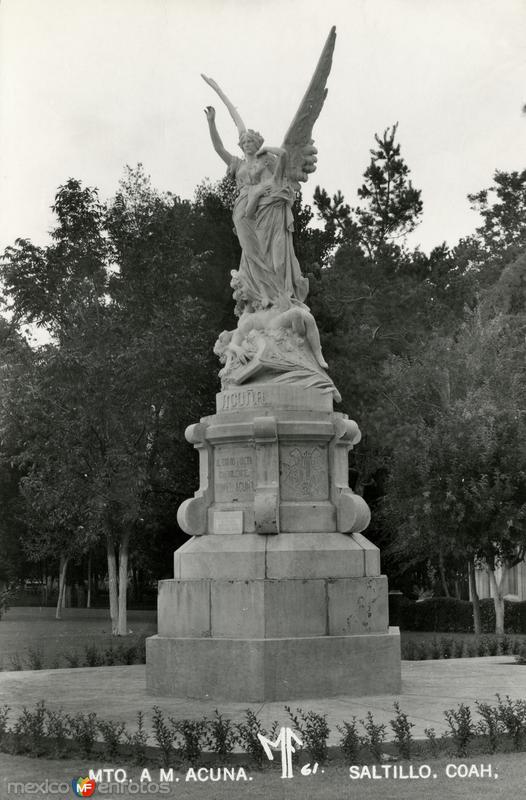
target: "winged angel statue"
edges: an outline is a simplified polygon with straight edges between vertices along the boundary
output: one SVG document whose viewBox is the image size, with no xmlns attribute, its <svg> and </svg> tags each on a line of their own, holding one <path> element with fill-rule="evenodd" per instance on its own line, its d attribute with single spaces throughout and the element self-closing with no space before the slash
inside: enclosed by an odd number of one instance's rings
<svg viewBox="0 0 526 800">
<path fill-rule="evenodd" d="M 326 83 L 331 67 L 336 34 L 332 27 L 311 81 L 281 147 L 267 147 L 260 133 L 247 128 L 237 110 L 215 81 L 203 74 L 204 79 L 225 104 L 237 127 L 243 158 L 236 157 L 226 150 L 216 128 L 214 107 L 208 106 L 205 111 L 214 149 L 227 165 L 228 174 L 235 179 L 238 189 L 233 211 L 233 222 L 242 250 L 240 269 L 232 271 L 232 284 L 239 322 L 236 331 L 224 331 L 216 342 L 215 351 L 224 365 L 220 373 L 223 388 L 249 382 L 283 382 L 316 387 L 339 398 L 337 390 L 327 374 L 316 323 L 305 302 L 308 292 L 308 280 L 303 276 L 293 248 L 293 205 L 299 186 L 316 168 L 316 149 L 313 145 L 312 131 L 327 94 Z"/>
</svg>

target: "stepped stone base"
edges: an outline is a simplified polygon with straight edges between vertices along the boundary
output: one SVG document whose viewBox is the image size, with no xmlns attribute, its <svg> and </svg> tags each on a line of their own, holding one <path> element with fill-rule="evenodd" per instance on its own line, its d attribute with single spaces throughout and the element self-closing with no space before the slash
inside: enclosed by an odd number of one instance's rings
<svg viewBox="0 0 526 800">
<path fill-rule="evenodd" d="M 158 599 L 158 635 L 147 640 L 147 688 L 153 694 L 195 698 L 253 702 L 343 695 L 392 694 L 400 691 L 400 639 L 398 629 L 388 627 L 388 590 L 386 577 L 380 574 L 379 550 L 362 535 L 334 533 L 288 534 L 279 536 L 250 534 L 194 537 L 175 553 L 175 579 L 160 581 Z"/>
<path fill-rule="evenodd" d="M 171 638 L 155 636 L 147 640 L 147 689 L 151 694 L 169 696 L 230 701 L 257 702 L 351 695 L 396 694 L 400 692 L 400 639 L 398 629 L 393 627 L 386 633 L 345 636 L 325 636 L 264 639 L 204 638 Z"/>
</svg>

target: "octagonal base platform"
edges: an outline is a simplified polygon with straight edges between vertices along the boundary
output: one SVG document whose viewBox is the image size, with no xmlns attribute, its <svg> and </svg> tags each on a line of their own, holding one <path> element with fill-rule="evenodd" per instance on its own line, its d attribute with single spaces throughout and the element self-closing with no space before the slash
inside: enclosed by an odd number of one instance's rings
<svg viewBox="0 0 526 800">
<path fill-rule="evenodd" d="M 231 701 L 261 702 L 305 698 L 387 694 L 401 692 L 399 628 L 390 628 L 388 633 L 345 636 L 333 636 L 257 639 L 172 638 L 157 636 L 147 639 L 147 689 L 149 693 L 174 697 Z"/>
</svg>

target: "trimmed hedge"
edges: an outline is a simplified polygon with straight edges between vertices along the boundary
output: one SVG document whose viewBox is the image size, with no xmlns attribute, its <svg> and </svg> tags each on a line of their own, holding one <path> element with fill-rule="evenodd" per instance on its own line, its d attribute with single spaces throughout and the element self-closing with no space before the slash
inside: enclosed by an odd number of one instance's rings
<svg viewBox="0 0 526 800">
<path fill-rule="evenodd" d="M 399 625 L 402 630 L 453 633 L 473 633 L 473 609 L 471 601 L 465 601 L 452 598 L 432 598 L 417 602 L 411 601 L 404 597 L 390 595 L 390 624 Z M 526 633 L 526 601 L 511 601 L 505 600 L 505 633 Z M 495 631 L 495 619 L 494 604 L 492 599 L 482 599 L 480 602 L 482 633 L 491 633 Z"/>
<path fill-rule="evenodd" d="M 97 756 L 108 762 L 119 761 L 182 771 L 186 766 L 194 768 L 200 763 L 217 764 L 261 769 L 269 762 L 259 736 L 275 738 L 280 723 L 275 719 L 269 731 L 264 728 L 257 714 L 246 708 L 243 722 L 235 722 L 215 710 L 213 718 L 181 719 L 165 717 L 161 707 L 153 706 L 152 735 L 148 735 L 143 712 L 138 710 L 135 730 L 131 733 L 124 722 L 99 719 L 95 712 L 66 714 L 60 709 L 48 709 L 42 699 L 32 710 L 24 707 L 12 725 L 8 725 L 10 707 L 0 706 L 0 752 L 42 758 L 81 758 L 88 761 Z M 493 706 L 486 702 L 474 702 L 480 720 L 475 722 L 470 706 L 462 703 L 443 712 L 449 728 L 440 736 L 434 728 L 423 729 L 428 741 L 415 741 L 412 732 L 413 724 L 397 702 L 393 703 L 394 717 L 388 721 L 394 735 L 392 742 L 386 742 L 388 725 L 377 722 L 370 711 L 359 721 L 355 717 L 336 726 L 341 736 L 337 746 L 327 746 L 330 733 L 326 714 L 283 707 L 302 740 L 293 763 L 298 766 L 309 759 L 300 771 L 304 775 L 315 774 L 317 765 L 310 768 L 312 762 L 325 763 L 328 759 L 341 758 L 353 765 L 373 764 L 377 762 L 426 757 L 437 758 L 441 753 L 462 758 L 481 753 L 520 751 L 526 737 L 526 700 L 496 695 L 497 704 Z"/>
</svg>

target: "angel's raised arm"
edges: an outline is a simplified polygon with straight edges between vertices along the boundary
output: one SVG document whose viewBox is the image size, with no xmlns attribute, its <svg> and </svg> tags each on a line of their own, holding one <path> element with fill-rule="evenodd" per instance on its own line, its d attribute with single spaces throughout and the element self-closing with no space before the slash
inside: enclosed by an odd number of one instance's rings
<svg viewBox="0 0 526 800">
<path fill-rule="evenodd" d="M 205 110 L 205 115 L 206 115 L 209 127 L 209 131 L 212 143 L 215 150 L 222 160 L 229 166 L 232 162 L 234 157 L 226 150 L 220 137 L 215 122 L 215 109 L 211 106 L 207 106 Z"/>
</svg>

